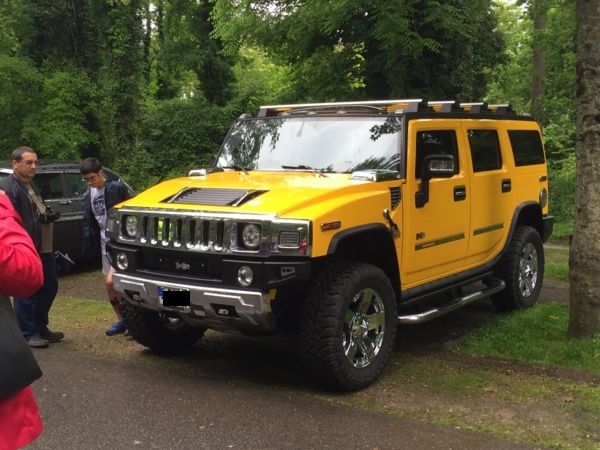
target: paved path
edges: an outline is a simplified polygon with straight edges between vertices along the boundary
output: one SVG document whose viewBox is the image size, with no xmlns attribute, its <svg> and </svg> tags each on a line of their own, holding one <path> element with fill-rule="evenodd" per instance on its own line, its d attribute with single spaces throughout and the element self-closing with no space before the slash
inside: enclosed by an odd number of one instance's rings
<svg viewBox="0 0 600 450">
<path fill-rule="evenodd" d="M 272 386 L 267 383 L 229 381 L 213 375 L 193 375 L 127 361 L 111 360 L 66 349 L 56 346 L 35 352 L 45 374 L 34 386 L 46 428 L 42 437 L 30 448 L 35 449 L 230 449 L 505 449 L 533 448 L 475 433 L 337 405 L 299 391 L 292 387 Z"/>
</svg>

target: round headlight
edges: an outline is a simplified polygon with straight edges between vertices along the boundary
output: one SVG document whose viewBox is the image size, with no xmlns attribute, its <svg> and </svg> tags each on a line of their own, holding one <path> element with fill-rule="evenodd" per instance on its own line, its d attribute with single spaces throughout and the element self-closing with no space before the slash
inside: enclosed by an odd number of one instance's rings
<svg viewBox="0 0 600 450">
<path fill-rule="evenodd" d="M 251 268 L 247 266 L 241 266 L 238 271 L 238 273 L 237 280 L 240 285 L 244 287 L 247 287 L 251 285 L 253 281 L 253 272 Z"/>
<path fill-rule="evenodd" d="M 126 217 L 125 226 L 125 233 L 128 237 L 133 238 L 137 236 L 138 225 L 138 221 L 136 216 L 128 216 Z"/>
<path fill-rule="evenodd" d="M 259 248 L 261 241 L 261 230 L 259 225 L 255 224 L 245 224 L 242 229 L 242 242 L 245 247 L 249 249 L 255 250 Z"/>
<path fill-rule="evenodd" d="M 121 270 L 126 270 L 128 267 L 128 259 L 126 254 L 124 253 L 118 253 L 116 256 L 116 263 L 117 267 Z"/>
</svg>

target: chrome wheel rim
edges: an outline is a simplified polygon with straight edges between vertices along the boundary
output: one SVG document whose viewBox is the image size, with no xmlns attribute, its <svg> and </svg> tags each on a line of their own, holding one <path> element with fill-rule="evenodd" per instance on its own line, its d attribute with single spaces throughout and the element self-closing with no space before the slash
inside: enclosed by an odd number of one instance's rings
<svg viewBox="0 0 600 450">
<path fill-rule="evenodd" d="M 371 364 L 380 352 L 383 342 L 385 331 L 385 309 L 382 298 L 375 290 L 368 288 L 360 291 L 353 297 L 344 316 L 343 331 L 343 350 L 346 357 L 352 366 L 356 368 L 363 368 Z"/>
<path fill-rule="evenodd" d="M 535 246 L 531 243 L 527 243 L 522 251 L 519 263 L 519 287 L 522 297 L 528 297 L 532 294 L 537 284 L 538 272 L 538 255 Z"/>
</svg>

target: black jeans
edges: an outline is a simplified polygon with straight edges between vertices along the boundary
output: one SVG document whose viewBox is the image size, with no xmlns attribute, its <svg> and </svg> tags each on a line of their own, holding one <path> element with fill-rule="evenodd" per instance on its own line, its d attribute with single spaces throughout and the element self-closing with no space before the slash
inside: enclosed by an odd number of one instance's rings
<svg viewBox="0 0 600 450">
<path fill-rule="evenodd" d="M 27 340 L 37 335 L 48 326 L 48 314 L 58 290 L 58 282 L 56 266 L 56 261 L 54 253 L 47 253 L 40 255 L 42 261 L 44 276 L 44 282 L 41 288 L 29 298 L 22 299 L 14 298 L 14 309 L 23 335 Z"/>
</svg>

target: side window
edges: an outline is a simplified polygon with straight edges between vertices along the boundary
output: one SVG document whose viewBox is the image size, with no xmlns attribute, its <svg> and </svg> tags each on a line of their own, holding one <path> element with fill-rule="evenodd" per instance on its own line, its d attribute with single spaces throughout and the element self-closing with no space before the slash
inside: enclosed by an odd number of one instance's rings
<svg viewBox="0 0 600 450">
<path fill-rule="evenodd" d="M 72 198 L 80 197 L 86 192 L 87 188 L 87 184 L 82 180 L 82 175 L 74 173 L 68 173 L 67 176 L 67 181 L 70 187 L 71 195 Z"/>
<path fill-rule="evenodd" d="M 512 148 L 516 167 L 520 166 L 540 164 L 544 163 L 545 159 L 543 149 L 541 138 L 539 132 L 532 130 L 509 130 L 508 133 Z"/>
<path fill-rule="evenodd" d="M 430 155 L 438 154 L 449 155 L 453 155 L 455 159 L 455 173 L 458 173 L 459 164 L 458 157 L 456 133 L 454 130 L 433 130 L 431 131 L 423 131 L 417 132 L 416 153 L 416 167 L 415 176 L 418 180 L 421 175 L 421 171 L 424 158 Z"/>
<path fill-rule="evenodd" d="M 488 171 L 500 169 L 502 165 L 498 135 L 496 130 L 486 130 L 480 129 L 478 130 L 468 130 L 467 134 L 468 136 L 470 148 L 473 167 L 474 172 Z"/>
<path fill-rule="evenodd" d="M 60 199 L 65 197 L 62 181 L 62 173 L 40 173 L 33 178 L 33 182 L 40 193 L 43 199 L 47 200 Z"/>
</svg>

